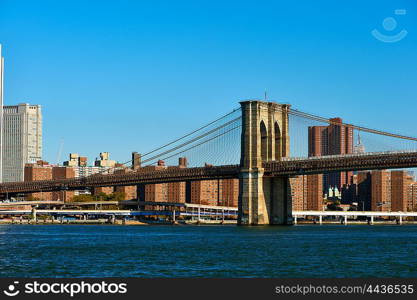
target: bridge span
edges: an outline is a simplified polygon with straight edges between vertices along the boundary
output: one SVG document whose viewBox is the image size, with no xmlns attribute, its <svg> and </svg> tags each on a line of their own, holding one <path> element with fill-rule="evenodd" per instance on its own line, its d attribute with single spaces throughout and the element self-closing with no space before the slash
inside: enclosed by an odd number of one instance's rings
<svg viewBox="0 0 417 300">
<path fill-rule="evenodd" d="M 151 171 L 141 170 L 125 174 L 97 175 L 76 179 L 48 180 L 43 180 L 28 182 L 5 183 L 0 185 L 0 193 L 4 194 L 9 193 L 17 193 L 46 192 L 65 190 L 79 190 L 89 188 L 108 186 L 129 186 L 141 184 L 155 184 L 162 183 L 207 180 L 239 178 L 241 169 L 239 165 L 230 165 L 228 166 L 223 166 L 176 169 L 156 170 Z M 417 167 L 417 152 L 375 152 L 371 153 L 348 155 L 339 155 L 304 158 L 284 158 L 278 161 L 269 161 L 262 164 L 265 177 L 290 176 L 324 173 L 340 171 L 351 171 Z"/>
<path fill-rule="evenodd" d="M 340 129 L 359 130 L 357 131 L 408 141 L 416 142 L 417 138 L 404 136 L 347 124 L 293 110 L 290 105 L 256 100 L 240 101 L 240 108 L 176 140 L 143 155 L 148 157 L 142 161 L 142 156 L 132 159 L 132 172 L 106 175 L 98 174 L 82 178 L 6 183 L 0 184 L 0 194 L 51 192 L 65 190 L 80 190 L 98 187 L 117 186 L 138 186 L 138 196 L 143 198 L 144 185 L 177 182 L 186 182 L 186 203 L 190 200 L 191 181 L 226 179 L 239 179 L 239 225 L 284 224 L 292 224 L 292 204 L 289 176 L 349 171 L 384 169 L 409 168 L 417 167 L 417 151 L 393 152 L 377 152 L 358 154 L 334 155 L 292 159 L 290 149 L 291 142 L 289 122 L 294 116 L 322 122 Z M 214 166 L 186 168 L 184 164 L 178 167 L 155 168 L 156 163 L 199 148 L 211 141 L 224 137 L 230 133 L 235 133 L 241 130 L 239 134 L 239 152 L 235 158 L 240 158 L 240 164 L 218 163 Z M 209 155 L 208 163 L 218 161 L 219 156 L 227 156 L 229 148 L 225 147 L 222 152 Z M 337 134 L 333 133 L 337 136 L 342 135 L 340 130 Z M 237 111 L 241 116 L 234 116 Z M 406 149 L 417 149 L 413 143 L 413 148 Z M 202 156 L 198 151 L 197 156 Z"/>
</svg>

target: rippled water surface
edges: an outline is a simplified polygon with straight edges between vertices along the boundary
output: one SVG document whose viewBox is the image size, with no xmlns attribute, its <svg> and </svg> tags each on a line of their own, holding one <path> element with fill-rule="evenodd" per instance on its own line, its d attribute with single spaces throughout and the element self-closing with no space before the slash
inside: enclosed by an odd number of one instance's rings
<svg viewBox="0 0 417 300">
<path fill-rule="evenodd" d="M 0 276 L 17 277 L 328 277 L 417 277 L 417 226 L 329 226 L 253 227 L 219 226 L 109 226 L 45 225 L 1 225 L 0 230 Z"/>
</svg>

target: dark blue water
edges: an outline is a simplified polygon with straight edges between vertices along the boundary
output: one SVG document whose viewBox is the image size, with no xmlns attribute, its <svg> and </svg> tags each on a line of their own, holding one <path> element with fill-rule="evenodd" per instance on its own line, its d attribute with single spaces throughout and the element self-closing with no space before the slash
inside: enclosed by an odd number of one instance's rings
<svg viewBox="0 0 417 300">
<path fill-rule="evenodd" d="M 51 225 L 36 226 L 30 225 L 1 225 L 0 230 L 0 277 L 35 277 L 281 277 L 417 277 L 417 226 L 317 226 L 265 227 L 207 226 L 97 226 Z"/>
</svg>

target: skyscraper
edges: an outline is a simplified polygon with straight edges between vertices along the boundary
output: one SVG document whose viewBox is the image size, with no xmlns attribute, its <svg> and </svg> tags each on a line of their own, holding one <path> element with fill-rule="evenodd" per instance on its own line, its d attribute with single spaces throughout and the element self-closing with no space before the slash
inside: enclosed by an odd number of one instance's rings
<svg viewBox="0 0 417 300">
<path fill-rule="evenodd" d="M 35 163 L 42 158 L 42 117 L 40 105 L 32 105 L 25 103 L 13 106 L 3 106 L 3 142 L 2 147 L 3 155 L 2 159 L 3 171 L 3 182 L 24 181 L 24 167 L 26 163 Z"/>
<path fill-rule="evenodd" d="M 2 55 L 2 46 L 0 43 L 0 183 L 3 182 L 3 163 L 2 159 L 3 155 L 3 108 L 3 92 L 4 84 L 3 86 L 4 68 L 4 59 Z"/>
<path fill-rule="evenodd" d="M 317 126 L 309 127 L 309 156 L 337 155 L 348 154 L 353 154 L 353 129 L 349 127 L 343 126 L 341 118 L 332 118 L 330 121 L 330 125 L 326 126 Z M 349 185 L 353 172 L 335 172 L 323 176 L 323 188 L 325 192 L 330 188 L 338 188 L 340 191 L 344 185 Z"/>
</svg>

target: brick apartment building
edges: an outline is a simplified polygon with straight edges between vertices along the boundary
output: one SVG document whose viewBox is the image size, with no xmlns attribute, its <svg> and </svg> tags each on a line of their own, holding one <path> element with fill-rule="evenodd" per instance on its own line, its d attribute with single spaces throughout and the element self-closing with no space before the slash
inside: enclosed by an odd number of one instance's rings
<svg viewBox="0 0 417 300">
<path fill-rule="evenodd" d="M 190 183 L 190 197 L 189 202 L 195 204 L 219 206 L 232 206 L 237 207 L 239 190 L 239 183 L 238 179 L 225 179 L 223 180 L 216 180 L 194 181 Z M 166 202 L 187 203 L 186 194 L 187 183 L 183 182 L 171 182 L 173 183 L 150 184 L 144 186 L 144 200 L 147 202 Z M 164 161 L 159 161 L 156 166 L 151 166 L 143 167 L 149 170 L 157 170 L 177 168 L 187 168 L 187 162 L 186 158 L 180 158 L 178 166 L 166 166 Z"/>
<path fill-rule="evenodd" d="M 349 154 L 353 153 L 353 129 L 341 125 L 343 120 L 339 118 L 330 119 L 331 124 L 327 126 L 313 126 L 308 128 L 308 156 L 311 157 L 328 155 Z M 299 197 L 296 197 L 293 207 L 301 208 L 302 206 L 309 210 L 322 210 L 323 204 L 323 194 L 331 188 L 336 188 L 340 191 L 345 187 L 351 184 L 352 180 L 353 172 L 334 172 L 336 173 L 308 175 L 305 181 L 295 181 L 294 183 L 304 182 L 304 186 L 306 186 L 307 192 L 305 196 L 307 199 L 305 204 L 301 205 Z M 293 188 L 297 190 L 298 186 Z"/>
<path fill-rule="evenodd" d="M 414 207 L 414 203 L 412 203 L 412 199 L 410 193 L 410 187 L 411 189 L 413 184 L 414 178 L 410 174 L 405 171 L 391 171 L 391 211 L 412 211 Z"/>
<path fill-rule="evenodd" d="M 359 205 L 359 210 L 382 211 L 412 211 L 416 209 L 417 201 L 417 184 L 414 180 L 414 177 L 404 170 L 391 171 L 383 170 L 373 170 L 375 171 L 358 172 L 356 176 L 357 178 L 357 201 Z"/>
<path fill-rule="evenodd" d="M 75 173 L 73 168 L 69 167 L 63 167 L 51 165 L 47 162 L 40 160 L 35 163 L 31 164 L 26 164 L 24 170 L 24 181 L 50 180 L 71 178 L 75 178 Z M 61 191 L 57 192 L 41 192 L 28 194 L 27 197 L 30 199 L 38 199 L 48 201 L 70 201 L 74 195 L 74 191 Z"/>
</svg>

